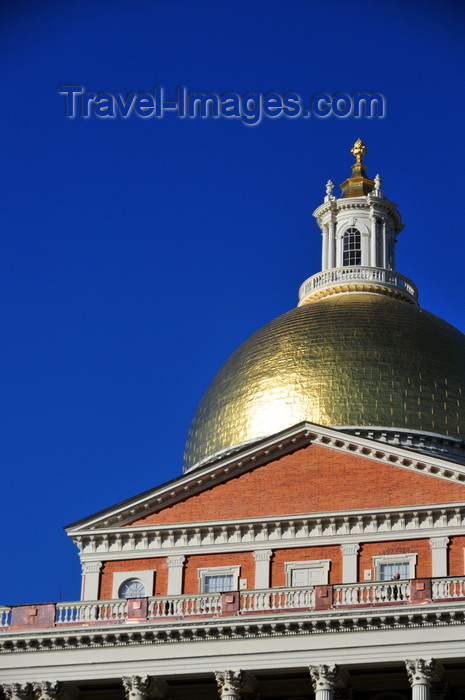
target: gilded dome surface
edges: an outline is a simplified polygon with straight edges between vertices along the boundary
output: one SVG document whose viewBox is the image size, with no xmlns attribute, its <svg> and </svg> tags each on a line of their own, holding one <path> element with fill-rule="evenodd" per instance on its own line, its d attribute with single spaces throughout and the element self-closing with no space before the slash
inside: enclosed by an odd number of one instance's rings
<svg viewBox="0 0 465 700">
<path fill-rule="evenodd" d="M 272 321 L 254 334 L 234 352 L 217 374 L 202 399 L 192 422 L 186 445 L 184 469 L 188 469 L 209 456 L 238 444 L 270 435 L 305 420 L 327 426 L 377 426 L 430 432 L 463 439 L 465 423 L 465 335 L 440 318 L 409 303 L 382 294 L 356 293 L 329 296 L 294 309 Z"/>
</svg>

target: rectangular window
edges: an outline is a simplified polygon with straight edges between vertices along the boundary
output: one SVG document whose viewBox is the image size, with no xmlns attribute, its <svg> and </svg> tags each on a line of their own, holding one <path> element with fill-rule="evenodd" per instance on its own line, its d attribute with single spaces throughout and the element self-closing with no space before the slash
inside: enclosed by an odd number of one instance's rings
<svg viewBox="0 0 465 700">
<path fill-rule="evenodd" d="M 221 593 L 239 589 L 240 565 L 226 567 L 214 567 L 198 569 L 199 589 L 199 593 Z"/>
<path fill-rule="evenodd" d="M 406 580 L 415 578 L 416 565 L 417 561 L 417 553 L 409 553 L 382 555 L 377 555 L 373 557 L 373 566 L 376 581 Z"/>
<path fill-rule="evenodd" d="M 286 582 L 287 587 L 305 587 L 317 585 L 326 585 L 328 582 L 328 577 L 330 566 L 330 560 L 319 560 L 315 561 L 285 562 Z"/>
<path fill-rule="evenodd" d="M 388 581 L 398 579 L 404 580 L 410 578 L 410 563 L 406 561 L 401 562 L 381 563 L 379 568 L 380 578 L 381 581 Z"/>
<path fill-rule="evenodd" d="M 224 575 L 206 575 L 204 578 L 204 593 L 221 592 L 225 592 L 233 590 L 233 574 L 226 574 Z"/>
</svg>

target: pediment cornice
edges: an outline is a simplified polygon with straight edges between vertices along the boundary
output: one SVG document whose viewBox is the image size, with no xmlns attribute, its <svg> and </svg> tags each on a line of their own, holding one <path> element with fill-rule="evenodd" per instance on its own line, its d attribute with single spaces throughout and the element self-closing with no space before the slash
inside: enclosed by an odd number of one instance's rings
<svg viewBox="0 0 465 700">
<path fill-rule="evenodd" d="M 312 444 L 407 470 L 414 473 L 421 473 L 455 483 L 465 483 L 465 467 L 446 460 L 421 454 L 404 448 L 390 445 L 367 438 L 351 435 L 339 430 L 304 422 L 274 435 L 212 459 L 209 463 L 160 486 L 136 496 L 67 527 L 66 531 L 72 538 L 90 531 L 102 531 L 117 530 L 160 510 L 230 479 Z"/>
</svg>

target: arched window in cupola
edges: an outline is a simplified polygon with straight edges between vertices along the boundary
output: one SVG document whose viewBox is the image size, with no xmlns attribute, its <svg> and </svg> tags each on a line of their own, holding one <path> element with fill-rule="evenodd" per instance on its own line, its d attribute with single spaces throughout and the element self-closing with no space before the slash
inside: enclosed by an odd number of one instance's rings
<svg viewBox="0 0 465 700">
<path fill-rule="evenodd" d="M 354 227 L 349 227 L 345 232 L 343 236 L 343 266 L 352 266 L 361 264 L 361 235 L 359 230 Z"/>
</svg>

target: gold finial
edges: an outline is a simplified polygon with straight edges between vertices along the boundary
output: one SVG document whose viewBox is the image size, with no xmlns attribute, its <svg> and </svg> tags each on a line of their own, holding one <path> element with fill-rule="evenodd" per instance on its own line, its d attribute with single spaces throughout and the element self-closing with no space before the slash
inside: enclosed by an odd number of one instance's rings
<svg viewBox="0 0 465 700">
<path fill-rule="evenodd" d="M 356 161 L 351 167 L 352 171 L 352 175 L 341 184 L 342 196 L 344 198 L 364 196 L 373 191 L 376 182 L 367 177 L 366 172 L 366 167 L 363 162 L 363 158 L 367 150 L 360 137 L 355 143 L 351 151 L 355 157 Z"/>
<path fill-rule="evenodd" d="M 356 159 L 356 163 L 359 164 L 363 162 L 363 157 L 367 151 L 367 150 L 361 139 L 359 137 L 355 143 L 352 149 L 351 148 L 351 153 L 353 153 Z"/>
</svg>

